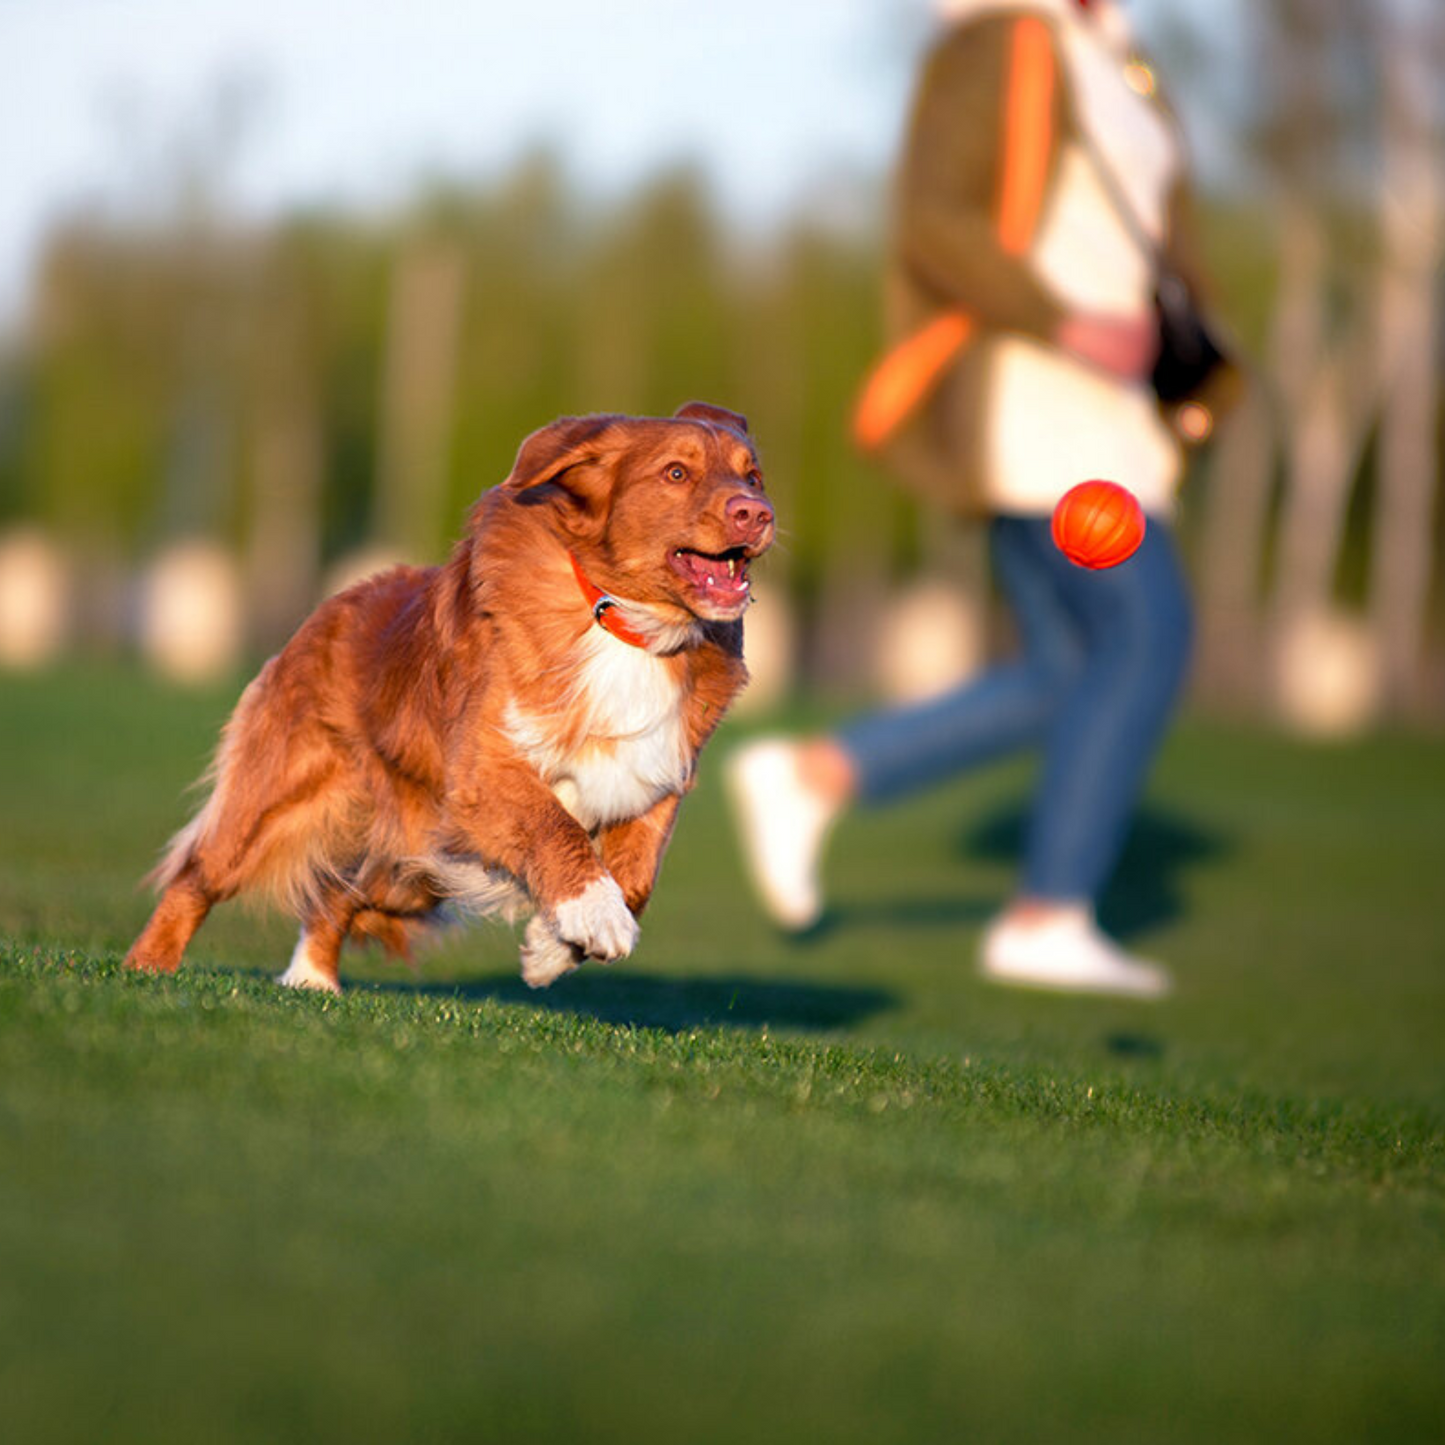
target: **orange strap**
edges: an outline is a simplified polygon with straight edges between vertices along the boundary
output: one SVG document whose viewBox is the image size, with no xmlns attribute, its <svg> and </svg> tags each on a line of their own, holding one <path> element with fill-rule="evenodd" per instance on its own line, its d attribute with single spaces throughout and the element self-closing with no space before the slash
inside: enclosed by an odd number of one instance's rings
<svg viewBox="0 0 1445 1445">
<path fill-rule="evenodd" d="M 1052 94 L 1054 83 L 1054 57 L 1047 24 L 1038 17 L 1021 18 L 1013 29 L 1006 97 L 1003 161 L 998 209 L 998 237 L 1001 248 L 1009 255 L 1020 256 L 1027 251 L 1033 239 L 1045 191 L 1052 140 Z"/>
<path fill-rule="evenodd" d="M 865 451 L 878 447 L 919 404 L 965 344 L 974 327 L 971 319 L 961 311 L 945 311 L 890 349 L 870 373 L 854 411 L 853 426 L 855 440 Z"/>
<path fill-rule="evenodd" d="M 1013 27 L 1005 92 L 1004 145 L 997 218 L 998 241 L 1005 254 L 1023 255 L 1031 243 L 1042 206 L 1052 144 L 1052 98 L 1055 64 L 1047 23 L 1037 17 L 1021 17 Z M 890 349 L 867 377 L 853 415 L 854 440 L 864 451 L 879 447 L 928 395 L 975 330 L 972 318 L 959 309 L 940 314 Z"/>
</svg>

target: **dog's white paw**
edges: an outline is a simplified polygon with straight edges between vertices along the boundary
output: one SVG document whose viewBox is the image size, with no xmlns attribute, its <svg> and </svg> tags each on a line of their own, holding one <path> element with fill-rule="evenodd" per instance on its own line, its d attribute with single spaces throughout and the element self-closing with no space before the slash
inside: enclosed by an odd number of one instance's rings
<svg viewBox="0 0 1445 1445">
<path fill-rule="evenodd" d="M 632 953 L 639 936 L 639 927 L 617 883 L 610 875 L 605 874 L 586 887 L 580 894 L 557 905 L 553 912 L 555 931 L 560 938 L 577 946 L 585 955 L 609 962 Z"/>
<path fill-rule="evenodd" d="M 308 937 L 303 929 L 286 971 L 276 977 L 276 982 L 285 987 L 323 991 L 339 995 L 343 992 L 336 975 L 328 973 L 318 966 L 311 955 Z"/>
<path fill-rule="evenodd" d="M 561 976 L 578 968 L 583 960 L 582 950 L 575 945 L 559 937 L 552 921 L 547 915 L 537 913 L 530 921 L 525 932 L 520 958 L 522 978 L 528 986 L 535 989 L 548 986 Z"/>
</svg>

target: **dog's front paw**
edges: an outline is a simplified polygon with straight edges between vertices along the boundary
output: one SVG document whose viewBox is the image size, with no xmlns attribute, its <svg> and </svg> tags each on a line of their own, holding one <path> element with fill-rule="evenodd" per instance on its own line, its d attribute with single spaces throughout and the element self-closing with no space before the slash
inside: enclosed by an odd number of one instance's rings
<svg viewBox="0 0 1445 1445">
<path fill-rule="evenodd" d="M 558 936 L 554 922 L 546 915 L 538 912 L 530 921 L 526 930 L 520 956 L 522 978 L 529 987 L 536 989 L 548 986 L 558 978 L 580 966 L 584 955 L 580 948 Z"/>
<path fill-rule="evenodd" d="M 639 936 L 639 927 L 617 883 L 610 875 L 604 874 L 576 896 L 557 905 L 553 912 L 555 931 L 560 938 L 577 946 L 585 955 L 609 962 L 632 953 Z"/>
</svg>

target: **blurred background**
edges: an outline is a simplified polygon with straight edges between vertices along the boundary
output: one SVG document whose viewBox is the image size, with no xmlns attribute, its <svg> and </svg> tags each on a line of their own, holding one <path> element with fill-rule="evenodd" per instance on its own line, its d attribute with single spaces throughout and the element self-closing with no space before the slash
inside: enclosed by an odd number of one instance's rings
<svg viewBox="0 0 1445 1445">
<path fill-rule="evenodd" d="M 749 415 L 785 530 L 748 623 L 756 708 L 797 695 L 919 697 L 975 667 L 999 627 L 975 536 L 903 497 L 848 441 L 848 413 L 880 343 L 881 276 L 890 177 L 915 66 L 933 25 L 926 0 L 740 0 L 718 7 L 645 0 L 539 0 L 518 8 L 451 0 L 207 0 L 0 0 L 0 51 L 7 115 L 0 155 L 0 670 L 135 658 L 183 683 L 235 676 L 277 646 L 323 593 L 391 559 L 440 560 L 476 495 L 505 476 L 521 437 L 559 414 L 607 410 L 663 414 L 696 397 Z M 1135 0 L 1138 24 L 1180 109 L 1206 200 L 1204 237 L 1222 317 L 1255 369 L 1252 390 L 1187 483 L 1181 529 L 1202 616 L 1193 704 L 1327 737 L 1445 720 L 1445 507 L 1441 507 L 1441 261 L 1445 235 L 1445 7 L 1436 0 Z"/>
</svg>

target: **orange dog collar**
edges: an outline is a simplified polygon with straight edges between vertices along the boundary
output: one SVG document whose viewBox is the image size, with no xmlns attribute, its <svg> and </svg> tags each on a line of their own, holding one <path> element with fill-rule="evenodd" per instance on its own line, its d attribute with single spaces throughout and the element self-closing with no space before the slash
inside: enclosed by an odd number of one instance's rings
<svg viewBox="0 0 1445 1445">
<path fill-rule="evenodd" d="M 604 630 L 625 643 L 645 650 L 648 646 L 648 639 L 629 626 L 622 618 L 617 600 L 590 581 L 583 571 L 576 557 L 569 552 L 569 558 L 579 587 L 596 623 Z"/>
</svg>

